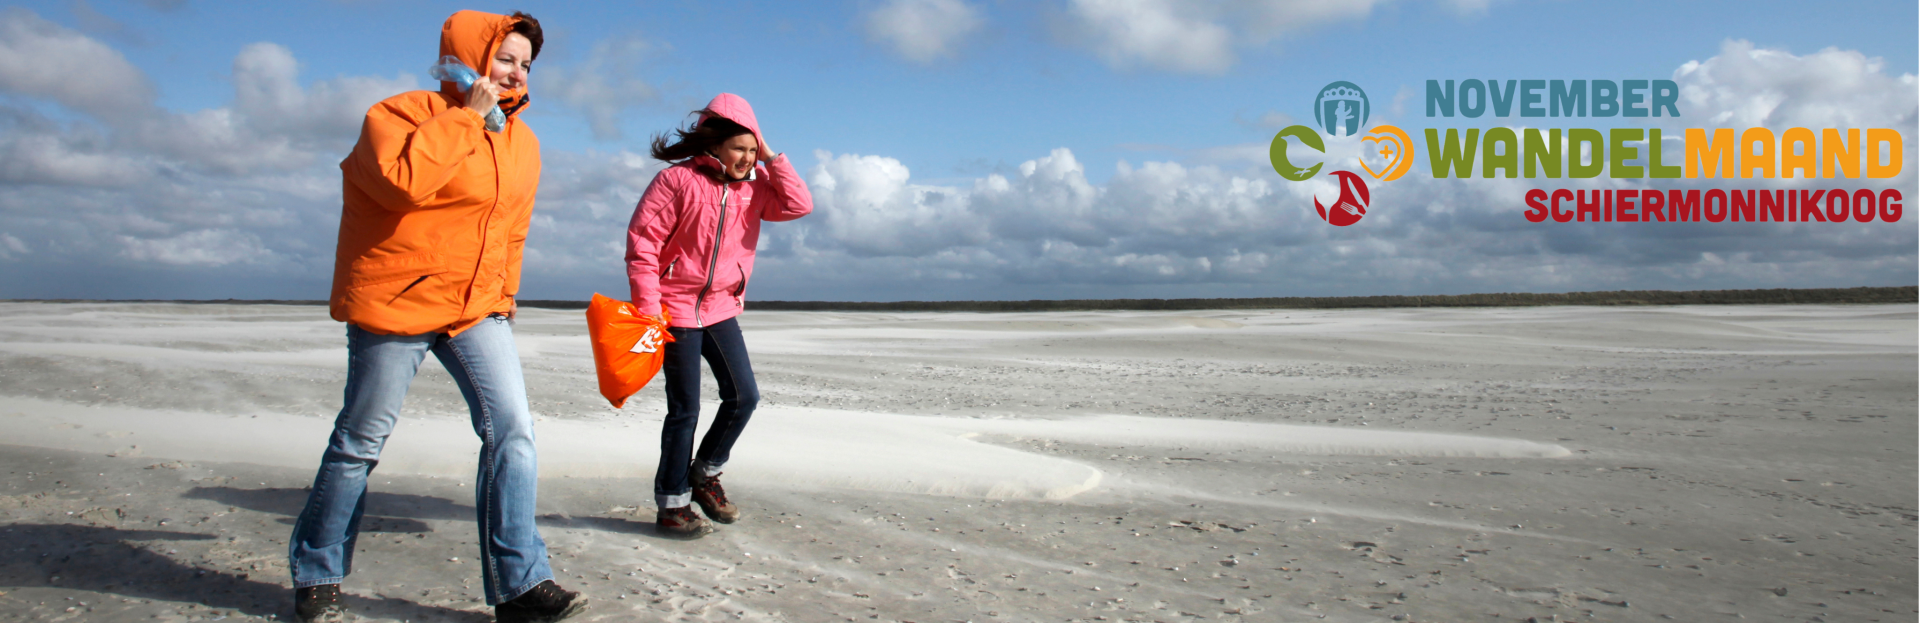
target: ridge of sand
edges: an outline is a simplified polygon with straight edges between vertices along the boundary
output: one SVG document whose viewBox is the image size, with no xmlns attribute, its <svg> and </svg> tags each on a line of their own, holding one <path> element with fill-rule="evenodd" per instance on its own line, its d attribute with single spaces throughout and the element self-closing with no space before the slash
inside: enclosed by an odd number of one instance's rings
<svg viewBox="0 0 1920 623">
<path fill-rule="evenodd" d="M 728 470 L 737 477 L 787 485 L 972 497 L 1066 499 L 1101 486 L 1103 472 L 1084 463 L 983 442 L 991 438 L 1036 438 L 1117 448 L 1240 449 L 1304 456 L 1348 456 L 1554 458 L 1571 454 L 1558 445 L 1480 436 L 1334 427 L 1110 415 L 1045 420 L 920 416 L 796 407 L 759 410 L 754 421 L 754 435 L 743 439 Z M 252 463 L 292 468 L 315 467 L 331 428 L 330 420 L 282 414 L 224 415 L 115 406 L 89 406 L 25 398 L 7 398 L 4 417 L 15 444 L 143 458 Z M 543 477 L 648 477 L 655 468 L 656 423 L 543 419 L 535 425 Z M 452 418 L 402 418 L 382 454 L 380 473 L 461 478 L 473 472 L 478 448 L 468 422 Z"/>
</svg>

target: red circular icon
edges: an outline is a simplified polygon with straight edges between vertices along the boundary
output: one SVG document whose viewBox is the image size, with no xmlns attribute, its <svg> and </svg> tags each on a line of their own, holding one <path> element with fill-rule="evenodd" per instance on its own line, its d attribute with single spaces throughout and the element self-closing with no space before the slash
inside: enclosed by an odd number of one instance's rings
<svg viewBox="0 0 1920 623">
<path fill-rule="evenodd" d="M 1316 210 L 1321 218 L 1336 226 L 1348 226 L 1361 220 L 1370 202 L 1370 191 L 1361 178 L 1352 172 L 1336 170 L 1329 174 L 1339 179 L 1341 191 L 1338 199 L 1330 209 L 1322 205 L 1318 197 L 1314 199 Z"/>
</svg>

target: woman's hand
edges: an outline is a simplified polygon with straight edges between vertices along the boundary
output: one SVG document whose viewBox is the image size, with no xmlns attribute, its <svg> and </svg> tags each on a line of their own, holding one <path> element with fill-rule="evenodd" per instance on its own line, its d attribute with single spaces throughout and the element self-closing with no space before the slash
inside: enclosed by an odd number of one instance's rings
<svg viewBox="0 0 1920 623">
<path fill-rule="evenodd" d="M 474 82 L 468 93 L 466 107 L 484 118 L 491 109 L 498 105 L 499 95 L 499 88 L 490 80 L 482 79 Z"/>
</svg>

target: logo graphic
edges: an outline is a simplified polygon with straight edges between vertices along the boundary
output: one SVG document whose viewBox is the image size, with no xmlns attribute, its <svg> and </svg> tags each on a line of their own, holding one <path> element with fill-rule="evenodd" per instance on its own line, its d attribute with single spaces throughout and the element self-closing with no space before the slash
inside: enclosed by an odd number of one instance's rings
<svg viewBox="0 0 1920 623">
<path fill-rule="evenodd" d="M 629 352 L 638 353 L 653 353 L 657 352 L 662 342 L 663 336 L 657 327 L 649 327 L 641 338 Z"/>
<path fill-rule="evenodd" d="M 1363 90 L 1352 82 L 1336 81 L 1318 91 L 1314 104 L 1316 121 L 1341 149 L 1353 149 L 1357 144 L 1352 138 L 1358 136 L 1370 115 L 1370 103 Z M 1414 161 L 1415 148 L 1411 137 L 1399 127 L 1383 124 L 1374 127 L 1357 141 L 1359 167 L 1379 182 L 1393 181 L 1407 174 Z M 1296 182 L 1308 181 L 1321 173 L 1325 161 L 1306 167 L 1299 166 L 1289 160 L 1288 148 L 1296 144 L 1327 154 L 1327 140 L 1314 128 L 1296 124 L 1280 130 L 1269 144 L 1269 158 L 1274 170 L 1285 179 Z M 1344 227 L 1359 222 L 1366 214 L 1371 202 L 1370 190 L 1363 178 L 1350 170 L 1333 170 L 1328 175 L 1336 179 L 1340 189 L 1339 198 L 1329 208 L 1316 196 L 1314 204 L 1319 217 L 1332 225 Z"/>
<path fill-rule="evenodd" d="M 1269 163 L 1284 180 L 1303 183 L 1325 174 L 1338 180 L 1339 200 L 1328 206 L 1317 196 L 1313 202 L 1320 218 L 1337 227 L 1356 224 L 1372 209 L 1369 186 L 1403 178 L 1418 163 L 1432 179 L 1515 178 L 1649 180 L 1606 188 L 1523 188 L 1524 218 L 1530 223 L 1841 223 L 1900 222 L 1905 214 L 1903 189 L 1849 187 L 1840 178 L 1894 179 L 1903 175 L 1905 137 L 1898 128 L 1791 128 L 1777 134 L 1772 128 L 1690 127 L 1677 134 L 1672 127 L 1567 128 L 1505 127 L 1425 128 L 1422 159 L 1409 132 L 1389 124 L 1368 125 L 1372 106 L 1364 90 L 1352 82 L 1334 81 L 1317 90 L 1312 102 L 1314 125 L 1292 125 L 1280 130 L 1269 142 Z M 1425 117 L 1437 117 L 1680 117 L 1680 88 L 1674 80 L 1495 80 L 1426 80 Z M 1725 180 L 1753 178 L 1830 179 L 1834 187 L 1789 189 L 1691 188 L 1692 183 L 1660 180 L 1715 178 Z M 1768 147 L 1755 155 L 1754 142 Z"/>
<path fill-rule="evenodd" d="M 1321 90 L 1315 101 L 1314 108 L 1316 123 L 1330 136 L 1352 136 L 1358 134 L 1370 115 L 1370 103 L 1365 93 L 1355 84 L 1343 80 L 1329 84 Z"/>
<path fill-rule="evenodd" d="M 1316 175 L 1325 163 L 1316 163 L 1309 167 L 1303 168 L 1297 167 L 1290 162 L 1287 155 L 1288 142 L 1286 137 L 1293 137 L 1303 145 L 1321 153 L 1325 153 L 1325 147 L 1320 135 L 1311 128 L 1303 125 L 1294 125 L 1283 129 L 1276 134 L 1270 145 L 1270 161 L 1276 172 L 1286 179 L 1293 181 L 1305 181 Z"/>
<path fill-rule="evenodd" d="M 1381 125 L 1373 128 L 1368 136 L 1361 138 L 1362 147 L 1361 166 L 1378 181 L 1392 181 L 1404 175 L 1410 168 L 1413 162 L 1414 149 L 1410 136 L 1402 130 L 1392 125 Z M 1376 154 L 1383 163 L 1381 169 L 1376 171 L 1369 162 Z"/>
<path fill-rule="evenodd" d="M 1316 196 L 1314 201 L 1316 210 L 1321 218 L 1336 226 L 1347 226 L 1356 223 L 1365 215 L 1370 199 L 1369 189 L 1358 175 L 1347 171 L 1334 171 L 1331 175 L 1339 180 L 1341 192 L 1331 209 L 1322 205 Z"/>
</svg>

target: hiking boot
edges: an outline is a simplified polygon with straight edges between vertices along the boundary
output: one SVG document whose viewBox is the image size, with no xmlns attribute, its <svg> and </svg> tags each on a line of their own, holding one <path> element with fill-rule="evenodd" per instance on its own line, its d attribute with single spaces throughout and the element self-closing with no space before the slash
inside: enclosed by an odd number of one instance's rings
<svg viewBox="0 0 1920 623">
<path fill-rule="evenodd" d="M 296 589 L 295 602 L 296 620 L 300 623 L 345 623 L 348 609 L 341 598 L 338 584 L 322 584 L 314 586 Z"/>
<path fill-rule="evenodd" d="M 739 517 L 739 509 L 730 503 L 719 480 L 719 473 L 709 476 L 703 476 L 701 466 L 697 463 L 688 475 L 692 486 L 692 499 L 709 519 L 724 524 L 731 524 Z"/>
<path fill-rule="evenodd" d="M 496 623 L 548 623 L 560 621 L 587 609 L 588 599 L 577 592 L 568 591 L 559 587 L 552 580 L 546 580 L 519 596 L 496 606 Z"/>
<path fill-rule="evenodd" d="M 688 506 L 660 509 L 657 515 L 657 528 L 663 535 L 687 538 L 698 538 L 714 530 L 710 523 L 696 514 Z"/>
</svg>

